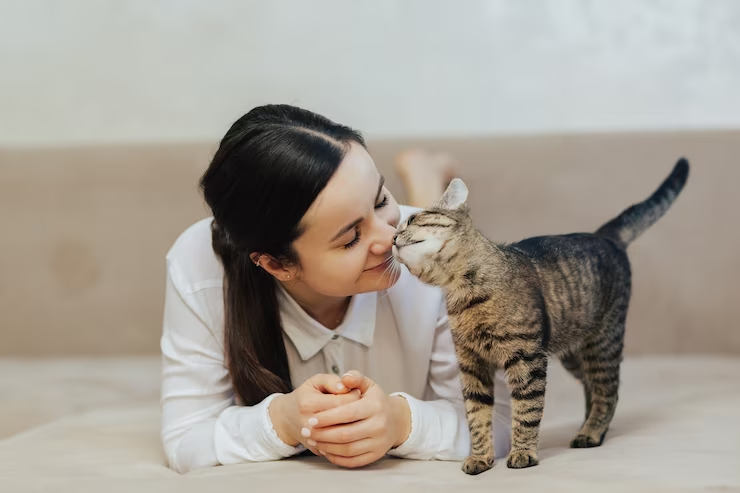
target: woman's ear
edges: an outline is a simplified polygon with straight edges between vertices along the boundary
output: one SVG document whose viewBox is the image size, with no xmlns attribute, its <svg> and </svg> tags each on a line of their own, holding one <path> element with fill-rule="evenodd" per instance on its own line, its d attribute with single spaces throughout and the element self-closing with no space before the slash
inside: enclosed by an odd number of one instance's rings
<svg viewBox="0 0 740 493">
<path fill-rule="evenodd" d="M 262 268 L 267 272 L 272 275 L 278 280 L 282 282 L 286 282 L 292 280 L 294 277 L 294 273 L 285 264 L 266 254 L 257 254 L 253 253 L 251 256 L 252 260 L 257 266 Z"/>
<path fill-rule="evenodd" d="M 250 256 L 251 261 L 256 265 L 256 266 L 261 267 L 261 257 L 264 255 L 260 253 L 251 253 Z"/>
</svg>

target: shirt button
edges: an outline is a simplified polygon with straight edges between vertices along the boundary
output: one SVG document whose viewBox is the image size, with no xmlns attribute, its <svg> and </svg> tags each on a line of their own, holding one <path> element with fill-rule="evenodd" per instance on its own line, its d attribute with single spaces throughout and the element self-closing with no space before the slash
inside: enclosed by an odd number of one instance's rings
<svg viewBox="0 0 740 493">
<path fill-rule="evenodd" d="M 339 369 L 337 365 L 333 365 L 332 368 L 333 373 L 336 373 L 334 374 L 339 375 Z"/>
<path fill-rule="evenodd" d="M 339 337 L 338 333 L 337 335 L 336 333 L 334 336 L 333 334 L 332 340 L 337 340 Z"/>
</svg>

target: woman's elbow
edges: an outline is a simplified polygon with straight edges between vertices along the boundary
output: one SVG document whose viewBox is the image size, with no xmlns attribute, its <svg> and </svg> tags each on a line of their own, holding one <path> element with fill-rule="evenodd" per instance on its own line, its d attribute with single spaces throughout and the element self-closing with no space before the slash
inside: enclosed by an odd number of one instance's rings
<svg viewBox="0 0 740 493">
<path fill-rule="evenodd" d="M 163 430 L 162 437 L 162 444 L 168 467 L 174 471 L 183 474 L 193 470 L 215 466 L 220 464 L 217 457 L 213 441 L 213 423 L 207 422 L 198 424 L 188 429 L 167 432 Z"/>
</svg>

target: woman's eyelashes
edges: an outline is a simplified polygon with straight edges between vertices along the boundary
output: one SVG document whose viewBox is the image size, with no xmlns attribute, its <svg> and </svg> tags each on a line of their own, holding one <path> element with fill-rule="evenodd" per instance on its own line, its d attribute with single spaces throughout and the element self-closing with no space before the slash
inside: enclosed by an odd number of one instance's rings
<svg viewBox="0 0 740 493">
<path fill-rule="evenodd" d="M 359 225 L 355 228 L 355 237 L 348 243 L 344 245 L 344 249 L 349 249 L 353 247 L 359 243 L 361 236 L 361 231 Z"/>
<path fill-rule="evenodd" d="M 380 209 L 388 205 L 389 201 L 389 197 L 387 193 L 384 193 L 381 202 L 375 205 L 375 210 Z"/>
<path fill-rule="evenodd" d="M 344 249 L 349 249 L 353 247 L 359 243 L 361 236 L 361 230 L 359 224 L 355 229 L 355 237 L 348 243 L 344 245 Z M 388 205 L 389 201 L 389 195 L 385 192 L 381 201 L 374 206 L 376 210 L 380 209 Z"/>
</svg>

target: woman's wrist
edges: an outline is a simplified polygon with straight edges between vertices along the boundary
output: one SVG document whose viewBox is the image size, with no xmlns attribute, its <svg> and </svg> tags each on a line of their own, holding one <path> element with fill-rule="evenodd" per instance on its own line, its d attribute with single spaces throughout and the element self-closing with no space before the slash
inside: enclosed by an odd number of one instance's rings
<svg viewBox="0 0 740 493">
<path fill-rule="evenodd" d="M 274 430 L 281 441 L 287 445 L 294 447 L 298 446 L 300 442 L 298 439 L 293 437 L 288 422 L 285 418 L 287 416 L 285 404 L 286 404 L 289 398 L 289 394 L 282 394 L 275 397 L 270 403 L 268 409 L 268 413 Z"/>
<path fill-rule="evenodd" d="M 392 415 L 396 426 L 394 427 L 396 431 L 394 438 L 394 443 L 393 448 L 397 448 L 406 442 L 411 432 L 411 413 L 409 405 L 407 401 L 404 397 L 397 395 L 390 397 L 392 409 Z"/>
</svg>

